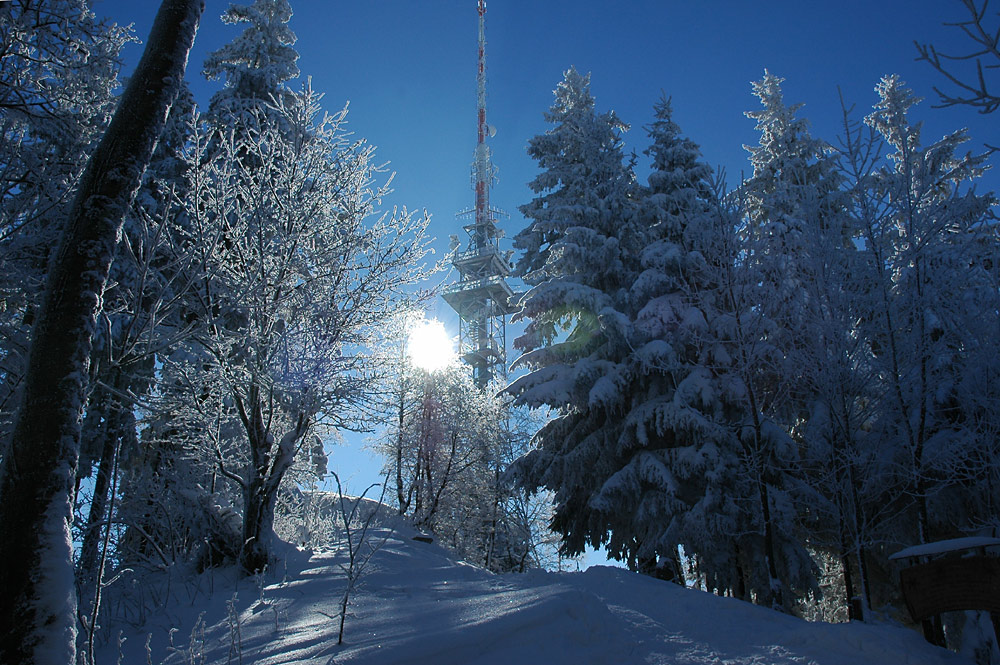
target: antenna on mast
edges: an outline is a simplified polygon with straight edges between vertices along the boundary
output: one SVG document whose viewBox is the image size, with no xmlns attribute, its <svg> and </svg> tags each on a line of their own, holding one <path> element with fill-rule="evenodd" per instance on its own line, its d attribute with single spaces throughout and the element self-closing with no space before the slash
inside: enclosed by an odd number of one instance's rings
<svg viewBox="0 0 1000 665">
<path fill-rule="evenodd" d="M 486 139 L 495 135 L 496 130 L 486 123 L 485 0 L 477 0 L 478 16 L 477 129 L 477 141 L 472 168 L 472 182 L 475 193 L 475 207 L 459 213 L 459 218 L 472 219 L 463 227 L 469 236 L 466 250 L 453 254 L 453 264 L 460 275 L 460 281 L 444 290 L 443 298 L 458 313 L 460 321 L 459 340 L 461 357 L 473 368 L 473 378 L 478 387 L 485 388 L 494 378 L 506 378 L 506 317 L 512 310 L 510 302 L 514 294 L 506 280 L 510 273 L 510 258 L 512 251 L 499 251 L 499 239 L 504 234 L 496 227 L 497 219 L 506 213 L 490 206 L 490 189 L 495 179 L 496 171 Z"/>
</svg>

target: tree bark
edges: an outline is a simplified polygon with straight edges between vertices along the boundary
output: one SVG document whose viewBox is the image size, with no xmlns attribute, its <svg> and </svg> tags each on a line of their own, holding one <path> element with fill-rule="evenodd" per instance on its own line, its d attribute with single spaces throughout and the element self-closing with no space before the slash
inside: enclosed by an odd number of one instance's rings
<svg viewBox="0 0 1000 665">
<path fill-rule="evenodd" d="M 34 327 L 21 404 L 16 417 L 9 452 L 0 471 L 0 599 L 0 662 L 10 665 L 71 665 L 75 659 L 76 609 L 70 531 L 84 392 L 96 319 L 119 231 L 162 129 L 182 76 L 203 8 L 203 0 L 164 0 L 156 17 L 147 46 L 109 126 L 87 164 L 50 267 L 43 306 Z"/>
<path fill-rule="evenodd" d="M 747 586 L 745 570 L 741 561 L 741 553 L 740 548 L 736 545 L 734 553 L 734 559 L 736 583 L 734 591 L 735 597 L 744 601 L 749 600 L 749 596 Z"/>
<path fill-rule="evenodd" d="M 88 619 L 94 615 L 95 603 L 100 594 L 98 588 L 102 582 L 103 572 L 99 567 L 101 546 L 111 525 L 105 521 L 110 502 L 114 474 L 116 470 L 120 446 L 122 417 L 121 410 L 125 407 L 114 393 L 107 396 L 107 420 L 104 428 L 102 449 L 87 522 L 84 532 L 76 573 L 78 614 Z M 82 633 L 78 638 L 78 650 L 85 648 L 89 641 Z M 88 654 L 89 662 L 93 662 L 93 654 Z M 116 380 L 113 386 L 119 387 Z"/>
<path fill-rule="evenodd" d="M 863 616 L 859 616 L 859 609 L 858 598 L 855 592 L 848 551 L 845 543 L 842 540 L 842 545 L 840 553 L 840 561 L 845 588 L 845 606 L 849 621 L 853 621 L 858 620 L 863 621 Z"/>
<path fill-rule="evenodd" d="M 764 530 L 764 543 L 765 555 L 769 580 L 765 604 L 774 609 L 785 612 L 784 599 L 782 584 L 777 571 L 773 520 L 771 516 L 769 495 L 766 481 L 762 478 L 758 478 L 757 483 L 762 512 L 762 518 Z"/>
<path fill-rule="evenodd" d="M 251 451 L 249 475 L 244 484 L 244 513 L 242 527 L 242 540 L 239 557 L 242 570 L 249 575 L 264 571 L 270 560 L 272 547 L 275 536 L 273 529 L 275 509 L 279 487 L 285 474 L 292 464 L 295 454 L 309 430 L 311 418 L 302 410 L 295 417 L 295 424 L 282 438 L 272 453 L 272 438 L 264 419 L 259 386 L 253 385 L 250 390 L 248 398 L 249 412 L 237 395 L 237 405 L 246 430 Z"/>
</svg>

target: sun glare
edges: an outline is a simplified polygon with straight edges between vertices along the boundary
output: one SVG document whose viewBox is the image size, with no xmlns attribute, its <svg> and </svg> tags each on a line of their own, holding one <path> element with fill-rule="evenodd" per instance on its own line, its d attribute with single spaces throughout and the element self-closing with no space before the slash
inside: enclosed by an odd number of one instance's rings
<svg viewBox="0 0 1000 665">
<path fill-rule="evenodd" d="M 430 372 L 437 371 L 447 366 L 454 358 L 454 351 L 452 343 L 442 323 L 435 319 L 418 321 L 410 330 L 407 347 L 408 354 L 413 364 L 420 368 Z"/>
</svg>

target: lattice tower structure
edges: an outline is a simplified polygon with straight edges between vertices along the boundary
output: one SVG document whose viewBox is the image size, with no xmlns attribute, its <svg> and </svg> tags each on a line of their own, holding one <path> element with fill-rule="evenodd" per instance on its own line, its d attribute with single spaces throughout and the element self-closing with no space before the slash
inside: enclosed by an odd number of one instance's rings
<svg viewBox="0 0 1000 665">
<path fill-rule="evenodd" d="M 468 236 L 467 245 L 460 251 L 461 244 L 453 236 L 453 264 L 460 276 L 458 282 L 445 289 L 442 297 L 457 312 L 460 321 L 459 342 L 462 359 L 473 368 L 474 383 L 483 388 L 495 379 L 504 379 L 506 375 L 506 316 L 511 313 L 513 292 L 506 279 L 510 275 L 512 250 L 502 251 L 498 242 L 504 235 L 496 222 L 506 214 L 490 205 L 490 189 L 496 178 L 496 171 L 486 139 L 495 135 L 495 129 L 486 122 L 485 0 L 477 0 L 478 10 L 477 135 L 477 142 L 472 170 L 472 183 L 475 194 L 475 207 L 459 213 L 459 218 L 469 220 L 463 227 Z"/>
</svg>

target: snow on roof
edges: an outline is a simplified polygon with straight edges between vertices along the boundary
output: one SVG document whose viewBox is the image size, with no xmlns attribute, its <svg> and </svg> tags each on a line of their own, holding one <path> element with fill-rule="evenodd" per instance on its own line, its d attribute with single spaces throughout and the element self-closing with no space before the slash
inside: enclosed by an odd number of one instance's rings
<svg viewBox="0 0 1000 665">
<path fill-rule="evenodd" d="M 983 547 L 1000 547 L 1000 538 L 982 537 L 963 537 L 959 538 L 939 541 L 909 547 L 899 551 L 889 557 L 890 560 L 927 556 Z"/>
</svg>

